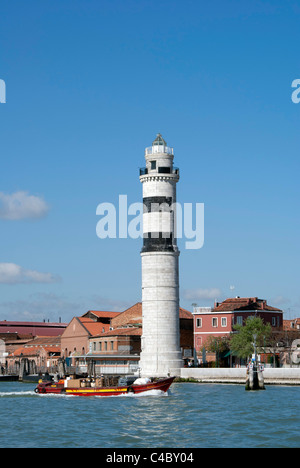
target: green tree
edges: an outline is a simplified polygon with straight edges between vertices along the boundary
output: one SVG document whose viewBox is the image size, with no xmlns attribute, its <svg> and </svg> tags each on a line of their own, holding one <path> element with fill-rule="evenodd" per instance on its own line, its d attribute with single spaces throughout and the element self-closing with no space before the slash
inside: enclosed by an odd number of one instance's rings
<svg viewBox="0 0 300 468">
<path fill-rule="evenodd" d="M 215 365 L 218 367 L 223 367 L 224 365 L 224 360 L 223 356 L 225 352 L 228 352 L 230 348 L 229 345 L 229 338 L 227 337 L 219 337 L 209 336 L 205 342 L 205 346 L 204 347 L 206 351 L 213 353 L 215 353 L 216 360 Z"/>
<path fill-rule="evenodd" d="M 217 352 L 222 353 L 229 350 L 229 339 L 226 337 L 219 337 L 209 336 L 206 341 L 205 344 L 205 349 L 210 352 Z"/>
<path fill-rule="evenodd" d="M 264 324 L 263 320 L 259 317 L 248 317 L 244 325 L 236 325 L 233 327 L 235 331 L 231 338 L 230 347 L 231 351 L 241 358 L 248 359 L 254 352 L 254 335 L 256 335 L 256 339 L 257 349 L 259 353 L 259 348 L 263 348 L 264 344 L 264 340 L 267 340 L 271 333 L 272 329 L 270 324 Z"/>
</svg>

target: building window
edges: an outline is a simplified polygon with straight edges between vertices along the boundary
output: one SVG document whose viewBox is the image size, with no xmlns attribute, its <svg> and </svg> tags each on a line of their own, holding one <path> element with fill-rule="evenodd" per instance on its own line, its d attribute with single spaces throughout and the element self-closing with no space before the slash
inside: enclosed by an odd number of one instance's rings
<svg viewBox="0 0 300 468">
<path fill-rule="evenodd" d="M 272 317 L 272 326 L 275 327 L 276 327 L 276 317 Z"/>
<path fill-rule="evenodd" d="M 104 344 L 104 350 L 107 351 L 107 341 L 105 341 Z"/>
<path fill-rule="evenodd" d="M 223 327 L 227 327 L 227 317 L 222 317 L 221 322 L 221 326 Z"/>
<path fill-rule="evenodd" d="M 111 341 L 111 350 L 115 349 L 114 348 L 114 343 L 115 342 Z"/>
<path fill-rule="evenodd" d="M 196 337 L 196 345 L 199 349 L 202 345 L 202 337 Z"/>
<path fill-rule="evenodd" d="M 155 170 L 156 168 L 156 161 L 151 161 L 151 170 Z"/>
<path fill-rule="evenodd" d="M 237 325 L 243 325 L 243 317 L 241 316 L 237 316 L 236 318 L 237 320 L 236 321 Z"/>
<path fill-rule="evenodd" d="M 93 351 L 96 351 L 96 342 L 93 342 Z"/>
<path fill-rule="evenodd" d="M 99 351 L 102 351 L 102 342 L 99 342 Z"/>
<path fill-rule="evenodd" d="M 214 327 L 218 327 L 218 318 L 214 318 L 216 317 L 212 318 L 212 326 Z"/>
<path fill-rule="evenodd" d="M 202 318 L 197 318 L 196 321 L 196 327 L 198 328 L 202 328 Z"/>
</svg>

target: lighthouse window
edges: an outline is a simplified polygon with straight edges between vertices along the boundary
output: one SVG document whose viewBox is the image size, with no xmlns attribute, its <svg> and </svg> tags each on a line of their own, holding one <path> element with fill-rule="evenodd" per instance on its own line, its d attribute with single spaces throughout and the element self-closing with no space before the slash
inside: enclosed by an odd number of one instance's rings
<svg viewBox="0 0 300 468">
<path fill-rule="evenodd" d="M 171 168 L 169 167 L 162 167 L 162 166 L 158 168 L 158 172 L 161 173 L 171 173 Z"/>
<path fill-rule="evenodd" d="M 151 161 L 151 170 L 155 170 L 156 168 L 156 161 Z"/>
</svg>

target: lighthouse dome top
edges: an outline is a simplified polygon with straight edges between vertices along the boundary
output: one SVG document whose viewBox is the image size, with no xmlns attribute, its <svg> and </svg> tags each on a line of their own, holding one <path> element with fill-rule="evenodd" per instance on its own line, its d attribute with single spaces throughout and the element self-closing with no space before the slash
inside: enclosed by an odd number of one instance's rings
<svg viewBox="0 0 300 468">
<path fill-rule="evenodd" d="M 167 146 L 167 145 L 166 141 L 165 141 L 160 133 L 158 133 L 156 138 L 155 139 L 152 144 L 152 146 Z"/>
<path fill-rule="evenodd" d="M 152 144 L 152 146 L 145 149 L 145 154 L 148 155 L 157 153 L 168 154 L 174 154 L 173 149 L 173 148 L 167 146 L 167 142 L 165 141 L 160 133 L 158 133 L 155 139 Z"/>
</svg>

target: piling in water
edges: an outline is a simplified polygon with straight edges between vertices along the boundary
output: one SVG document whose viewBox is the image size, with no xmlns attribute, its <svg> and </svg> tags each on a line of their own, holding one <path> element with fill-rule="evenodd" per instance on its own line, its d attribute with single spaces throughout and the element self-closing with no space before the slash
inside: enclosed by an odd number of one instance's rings
<svg viewBox="0 0 300 468">
<path fill-rule="evenodd" d="M 265 390 L 264 380 L 263 373 L 261 369 L 255 365 L 254 365 L 248 369 L 247 370 L 247 374 L 246 385 L 245 389 L 248 390 Z"/>
</svg>

